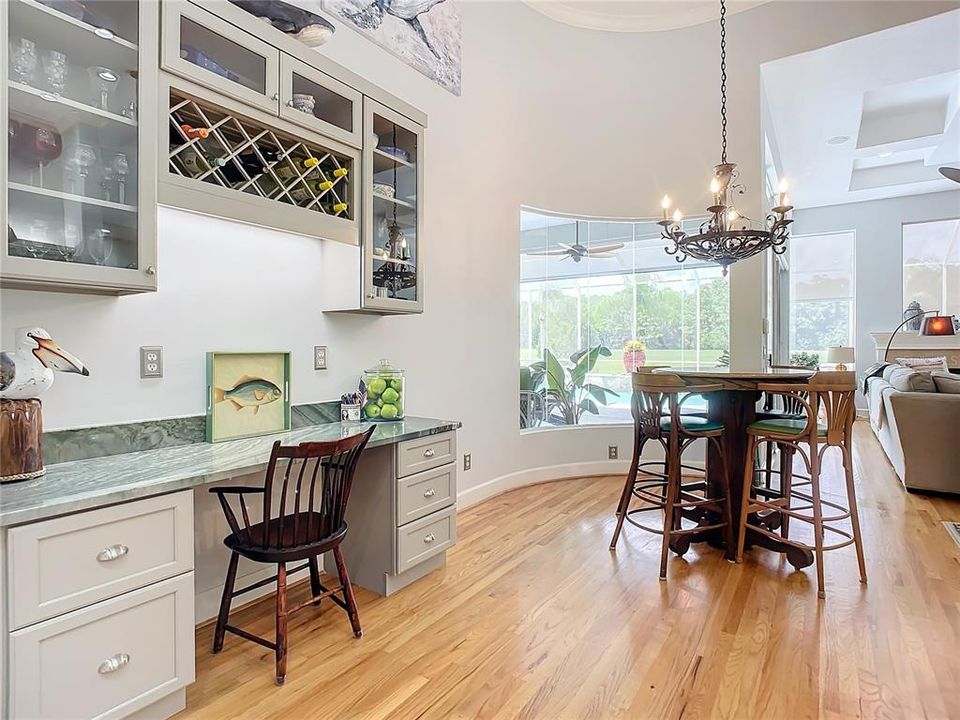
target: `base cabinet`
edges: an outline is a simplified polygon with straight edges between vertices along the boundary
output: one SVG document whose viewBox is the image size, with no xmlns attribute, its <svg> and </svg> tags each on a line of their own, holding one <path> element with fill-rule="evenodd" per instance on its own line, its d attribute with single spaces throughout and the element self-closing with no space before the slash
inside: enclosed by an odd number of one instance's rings
<svg viewBox="0 0 960 720">
<path fill-rule="evenodd" d="M 11 706 L 12 718 L 122 718 L 161 699 L 194 681 L 193 571 L 12 633 L 10 638 Z"/>
</svg>

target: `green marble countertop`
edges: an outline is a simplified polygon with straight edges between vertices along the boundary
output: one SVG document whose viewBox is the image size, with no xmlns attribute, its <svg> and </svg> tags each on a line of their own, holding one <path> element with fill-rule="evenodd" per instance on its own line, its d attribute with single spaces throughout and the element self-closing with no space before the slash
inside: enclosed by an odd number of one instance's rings
<svg viewBox="0 0 960 720">
<path fill-rule="evenodd" d="M 0 486 L 0 527 L 12 526 L 149 496 L 158 495 L 261 471 L 266 467 L 273 443 L 296 444 L 301 442 L 333 440 L 365 430 L 368 424 L 336 422 L 305 427 L 283 433 L 213 444 L 199 443 L 47 465 L 47 474 L 37 479 Z M 379 422 L 367 448 L 381 446 L 458 429 L 461 422 L 407 416 L 403 421 Z"/>
</svg>

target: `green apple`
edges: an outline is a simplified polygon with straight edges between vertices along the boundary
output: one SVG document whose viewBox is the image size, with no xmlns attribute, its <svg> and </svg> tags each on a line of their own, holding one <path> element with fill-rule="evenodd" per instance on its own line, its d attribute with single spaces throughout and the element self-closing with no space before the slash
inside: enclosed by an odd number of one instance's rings
<svg viewBox="0 0 960 720">
<path fill-rule="evenodd" d="M 367 385 L 367 392 L 369 397 L 374 398 L 378 397 L 386 389 L 387 385 L 386 381 L 380 378 L 372 378 Z"/>
<path fill-rule="evenodd" d="M 375 403 L 368 403 L 364 408 L 364 413 L 367 418 L 378 418 L 381 414 L 381 408 Z"/>
<path fill-rule="evenodd" d="M 396 418 L 398 415 L 398 411 L 395 405 L 389 404 L 385 404 L 381 409 L 381 418 L 389 420 Z"/>
<path fill-rule="evenodd" d="M 394 378 L 389 381 L 389 386 L 398 392 L 402 392 L 403 384 L 403 379 L 399 378 Z"/>
<path fill-rule="evenodd" d="M 397 417 L 403 417 L 403 408 L 402 401 L 398 399 L 393 405 L 397 411 Z"/>
<path fill-rule="evenodd" d="M 397 391 L 391 387 L 387 387 L 383 392 L 381 396 L 385 403 L 392 404 L 398 400 L 400 396 Z"/>
<path fill-rule="evenodd" d="M 378 406 L 382 408 L 385 403 L 385 402 L 382 396 L 376 400 L 377 407 Z"/>
</svg>

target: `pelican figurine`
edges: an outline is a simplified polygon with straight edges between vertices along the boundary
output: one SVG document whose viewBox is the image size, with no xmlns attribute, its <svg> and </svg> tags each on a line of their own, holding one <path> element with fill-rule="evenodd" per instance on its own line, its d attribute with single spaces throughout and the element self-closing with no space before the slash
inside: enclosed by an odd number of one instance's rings
<svg viewBox="0 0 960 720">
<path fill-rule="evenodd" d="M 35 398 L 51 387 L 54 381 L 54 371 L 76 373 L 86 376 L 90 373 L 80 360 L 60 347 L 43 328 L 34 327 L 17 329 L 17 349 L 14 353 L 0 352 L 0 398 L 13 400 Z"/>
</svg>

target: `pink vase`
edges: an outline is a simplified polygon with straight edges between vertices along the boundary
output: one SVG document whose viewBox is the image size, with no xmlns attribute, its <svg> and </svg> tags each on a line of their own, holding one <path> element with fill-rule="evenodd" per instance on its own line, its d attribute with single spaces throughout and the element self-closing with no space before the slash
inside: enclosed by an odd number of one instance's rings
<svg viewBox="0 0 960 720">
<path fill-rule="evenodd" d="M 628 373 L 632 373 L 638 368 L 644 366 L 646 359 L 645 350 L 625 350 L 623 356 L 623 362 L 625 369 Z"/>
</svg>

